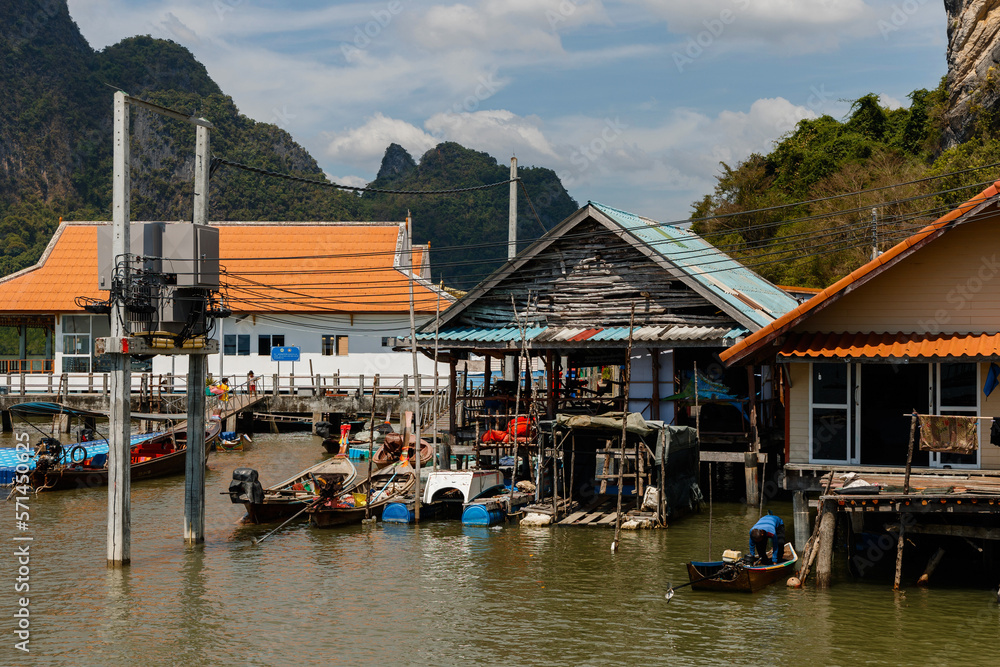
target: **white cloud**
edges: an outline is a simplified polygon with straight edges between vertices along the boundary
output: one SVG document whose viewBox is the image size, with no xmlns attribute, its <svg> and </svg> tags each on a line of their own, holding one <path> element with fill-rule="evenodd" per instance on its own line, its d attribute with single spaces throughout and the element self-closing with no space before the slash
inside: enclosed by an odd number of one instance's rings
<svg viewBox="0 0 1000 667">
<path fill-rule="evenodd" d="M 438 143 L 435 138 L 411 124 L 404 121 L 387 117 L 380 113 L 376 113 L 362 126 L 332 136 L 326 150 L 327 156 L 340 162 L 370 168 L 372 164 L 378 164 L 390 143 L 398 143 L 413 155 L 419 156 Z"/>
<path fill-rule="evenodd" d="M 879 95 L 879 101 L 882 106 L 892 110 L 903 108 L 905 106 L 909 106 L 896 98 L 884 93 Z"/>
<path fill-rule="evenodd" d="M 426 121 L 425 127 L 432 135 L 502 156 L 516 154 L 531 160 L 546 160 L 559 159 L 554 149 L 542 132 L 540 119 L 536 117 L 520 117 L 507 110 L 487 110 L 470 113 L 442 113 L 434 115 Z"/>
<path fill-rule="evenodd" d="M 702 0 L 698 3 L 687 0 L 625 0 L 639 5 L 666 23 L 670 32 L 682 37 L 682 42 L 705 50 L 710 48 L 725 51 L 744 48 L 749 44 L 774 48 L 780 51 L 802 53 L 830 49 L 844 41 L 878 34 L 878 11 L 863 0 Z"/>
<path fill-rule="evenodd" d="M 324 173 L 330 181 L 339 185 L 343 185 L 351 187 L 365 187 L 372 180 L 363 177 L 354 175 L 334 176 L 328 173 Z"/>
<path fill-rule="evenodd" d="M 609 23 L 602 5 L 598 0 L 582 0 L 575 2 L 568 0 L 482 0 L 474 5 L 460 3 L 449 5 L 432 5 L 413 25 L 411 36 L 422 47 L 431 51 L 449 51 L 468 48 L 490 51 L 562 52 L 562 45 L 559 32 L 595 23 Z"/>
</svg>

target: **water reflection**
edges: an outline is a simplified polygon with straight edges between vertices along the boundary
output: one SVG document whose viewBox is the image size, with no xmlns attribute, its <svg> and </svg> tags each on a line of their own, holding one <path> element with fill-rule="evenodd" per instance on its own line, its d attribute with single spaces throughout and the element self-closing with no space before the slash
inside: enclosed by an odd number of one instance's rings
<svg viewBox="0 0 1000 667">
<path fill-rule="evenodd" d="M 183 478 L 156 480 L 133 485 L 133 566 L 120 571 L 105 569 L 106 488 L 43 494 L 32 500 L 39 594 L 32 602 L 38 629 L 38 654 L 51 664 L 262 664 L 317 663 L 453 665 L 515 663 L 519 665 L 704 664 L 985 664 L 1000 639 L 1000 614 L 985 590 L 913 589 L 894 597 L 890 582 L 854 583 L 841 571 L 831 591 L 789 590 L 779 583 L 755 595 L 679 590 L 670 604 L 663 598 L 669 583 L 686 583 L 685 561 L 707 557 L 710 530 L 716 559 L 725 547 L 746 549 L 747 532 L 759 512 L 736 504 L 714 503 L 711 525 L 707 511 L 677 521 L 667 530 L 623 532 L 618 553 L 609 551 L 614 531 L 598 528 L 463 527 L 456 521 L 433 520 L 417 526 L 391 525 L 314 530 L 304 521 L 290 524 L 256 547 L 249 543 L 277 526 L 239 526 L 242 508 L 224 495 L 233 467 L 256 467 L 277 482 L 325 456 L 312 436 L 260 436 L 244 453 L 212 454 L 207 482 L 206 544 L 192 548 L 182 542 Z M 790 517 L 790 506 L 775 502 L 774 513 Z M 0 539 L 10 540 L 12 526 L 0 523 Z"/>
</svg>

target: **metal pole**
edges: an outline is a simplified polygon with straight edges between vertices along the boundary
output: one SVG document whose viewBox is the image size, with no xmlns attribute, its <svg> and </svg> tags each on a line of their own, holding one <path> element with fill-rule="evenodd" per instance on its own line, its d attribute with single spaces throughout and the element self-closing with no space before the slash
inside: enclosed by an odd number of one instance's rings
<svg viewBox="0 0 1000 667">
<path fill-rule="evenodd" d="M 516 180 L 517 176 L 517 160 L 515 156 L 511 158 L 509 193 L 509 212 L 508 235 L 508 261 L 513 260 L 517 253 L 517 184 Z"/>
<path fill-rule="evenodd" d="M 409 265 L 409 310 L 411 349 L 414 379 L 415 403 L 414 407 L 415 453 L 415 461 L 414 465 L 416 473 L 414 512 L 414 521 L 419 524 L 421 503 L 420 492 L 420 462 L 421 454 L 420 431 L 420 383 L 415 333 L 414 276 L 412 236 L 412 219 L 408 212 L 406 220 L 407 244 L 407 254 Z M 407 443 L 404 435 L 404 452 L 406 451 Z"/>
<path fill-rule="evenodd" d="M 116 353 L 110 355 L 112 367 L 110 374 L 110 422 L 109 426 L 107 559 L 108 567 L 123 567 L 130 563 L 130 439 L 131 434 L 130 413 L 130 363 L 128 354 Z M 113 210 L 112 255 L 115 268 L 121 262 L 124 266 L 124 286 L 128 280 L 128 255 L 130 249 L 130 161 L 129 110 L 125 94 L 119 91 L 114 96 Z M 125 323 L 126 314 L 120 286 L 118 293 L 112 292 L 111 337 L 120 340 L 128 335 Z"/>
<path fill-rule="evenodd" d="M 189 355 L 187 408 L 188 415 L 185 472 L 185 501 L 184 540 L 191 545 L 204 542 L 205 490 L 205 476 L 206 446 L 205 442 L 206 406 L 204 387 L 207 368 L 207 357 L 203 355 Z M 194 185 L 193 220 L 195 224 L 206 225 L 208 221 L 210 154 L 209 127 L 198 125 L 196 129 L 196 147 Z M 194 258 L 192 270 L 196 270 L 198 258 Z M 220 379 L 222 372 L 221 357 L 220 353 Z"/>
<path fill-rule="evenodd" d="M 436 303 L 435 328 L 434 361 L 434 384 L 433 388 L 434 392 L 432 413 L 433 417 L 433 449 L 434 451 L 433 470 L 439 470 L 438 431 L 437 427 L 439 416 L 439 374 L 438 370 L 439 336 L 440 296 L 438 293 Z M 443 468 L 450 469 L 450 452 L 448 452 L 448 458 Z"/>
</svg>

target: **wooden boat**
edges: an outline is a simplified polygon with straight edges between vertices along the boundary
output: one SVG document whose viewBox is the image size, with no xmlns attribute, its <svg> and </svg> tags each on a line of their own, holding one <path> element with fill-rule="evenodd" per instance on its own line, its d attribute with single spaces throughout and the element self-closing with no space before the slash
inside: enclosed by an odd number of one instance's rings
<svg viewBox="0 0 1000 667">
<path fill-rule="evenodd" d="M 306 511 L 313 525 L 322 528 L 359 523 L 368 515 L 378 519 L 386 505 L 411 493 L 417 483 L 414 469 L 403 463 L 380 471 L 347 489 L 321 501 Z M 371 497 L 370 505 L 364 506 L 370 491 Z"/>
<path fill-rule="evenodd" d="M 104 486 L 108 485 L 107 450 L 107 441 L 84 441 L 65 447 L 65 458 L 47 460 L 46 456 L 36 456 L 36 467 L 29 474 L 29 483 L 38 491 L 58 490 Z M 184 423 L 144 439 L 132 439 L 130 477 L 132 482 L 183 473 L 186 465 L 187 425 Z M 218 436 L 221 429 L 220 422 L 213 422 L 206 426 L 205 439 L 206 464 L 211 445 Z M 87 445 L 103 443 L 103 454 L 92 454 L 87 451 Z"/>
<path fill-rule="evenodd" d="M 705 590 L 747 592 L 756 592 L 781 579 L 785 579 L 793 574 L 798 557 L 791 543 L 785 543 L 785 561 L 774 565 L 760 566 L 749 565 L 741 561 L 730 562 L 722 561 L 701 562 L 693 561 L 687 564 L 689 578 L 692 589 Z"/>
<path fill-rule="evenodd" d="M 244 451 L 244 439 L 250 440 L 247 436 L 238 434 L 234 432 L 222 432 L 215 444 L 218 451 Z"/>
<path fill-rule="evenodd" d="M 247 494 L 241 492 L 234 492 L 234 485 L 238 480 L 234 471 L 234 481 L 230 487 L 230 494 L 233 504 L 242 502 L 247 512 L 246 520 L 252 523 L 269 523 L 287 519 L 318 499 L 320 484 L 337 485 L 341 488 L 347 488 L 353 484 L 358 473 L 351 461 L 345 456 L 336 456 L 324 460 L 279 483 L 262 490 L 260 502 L 252 502 Z"/>
<path fill-rule="evenodd" d="M 376 451 L 372 458 L 373 466 L 380 469 L 402 459 L 402 434 L 390 433 L 385 436 L 383 443 Z M 421 438 L 421 456 L 420 463 L 421 467 L 429 465 L 433 458 L 433 448 L 431 444 Z M 414 457 L 414 451 L 415 437 L 411 435 L 408 439 L 410 441 L 406 451 L 406 459 L 412 461 Z"/>
</svg>

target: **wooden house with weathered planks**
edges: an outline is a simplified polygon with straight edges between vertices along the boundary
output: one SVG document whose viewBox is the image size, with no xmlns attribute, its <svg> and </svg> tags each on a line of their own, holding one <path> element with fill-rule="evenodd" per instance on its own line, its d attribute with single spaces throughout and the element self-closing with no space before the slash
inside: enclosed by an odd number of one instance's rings
<svg viewBox="0 0 1000 667">
<path fill-rule="evenodd" d="M 547 380 L 536 398 L 540 414 L 592 413 L 623 409 L 625 392 L 621 381 L 631 329 L 632 351 L 628 409 L 651 420 L 694 425 L 691 410 L 694 369 L 699 371 L 702 447 L 730 451 L 723 459 L 742 462 L 755 441 L 754 422 L 778 418 L 770 400 L 756 401 L 757 396 L 772 399 L 769 372 L 726 372 L 717 354 L 796 307 L 798 301 L 689 231 L 591 201 L 555 227 L 416 333 L 419 346 L 430 355 L 436 340 L 440 358 L 451 363 L 452 388 L 463 384 L 454 377 L 457 362 L 478 355 L 501 361 L 508 384 L 499 391 L 512 398 L 517 359 L 523 349 Z M 472 408 L 477 403 L 452 393 L 451 433 L 479 416 Z"/>
</svg>

